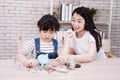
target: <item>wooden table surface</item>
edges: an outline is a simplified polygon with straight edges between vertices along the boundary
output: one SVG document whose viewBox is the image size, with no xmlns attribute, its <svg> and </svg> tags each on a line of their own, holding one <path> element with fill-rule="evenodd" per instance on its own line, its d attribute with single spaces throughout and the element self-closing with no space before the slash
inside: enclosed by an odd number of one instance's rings
<svg viewBox="0 0 120 80">
<path fill-rule="evenodd" d="M 50 73 L 48 73 L 48 72 L 44 70 L 40 71 L 39 70 L 37 71 L 30 71 L 17 69 L 14 64 L 14 60 L 0 60 L 0 80 L 120 80 L 120 58 L 107 58 L 109 59 L 105 59 L 97 60 L 92 62 L 86 63 L 81 63 L 81 68 L 80 68 L 73 70 L 68 70 L 70 71 L 66 73 L 56 72 L 57 71 Z"/>
</svg>

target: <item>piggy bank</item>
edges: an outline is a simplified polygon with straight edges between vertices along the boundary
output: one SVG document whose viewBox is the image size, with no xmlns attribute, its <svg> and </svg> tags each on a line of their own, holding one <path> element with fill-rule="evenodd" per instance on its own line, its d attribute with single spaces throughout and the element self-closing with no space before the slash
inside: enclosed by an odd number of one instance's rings
<svg viewBox="0 0 120 80">
<path fill-rule="evenodd" d="M 48 54 L 42 54 L 37 57 L 38 64 L 40 64 L 42 66 L 46 65 L 48 63 L 49 59 Z"/>
</svg>

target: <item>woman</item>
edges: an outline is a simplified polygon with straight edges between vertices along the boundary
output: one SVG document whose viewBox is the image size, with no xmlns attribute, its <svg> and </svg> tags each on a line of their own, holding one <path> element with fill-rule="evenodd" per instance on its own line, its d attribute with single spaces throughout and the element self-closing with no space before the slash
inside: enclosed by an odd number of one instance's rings
<svg viewBox="0 0 120 80">
<path fill-rule="evenodd" d="M 75 9 L 72 14 L 72 30 L 74 31 L 68 31 L 67 36 L 66 34 L 64 45 L 63 50 L 61 54 L 56 60 L 61 63 L 65 63 L 68 59 L 69 58 L 73 58 L 76 60 L 74 61 L 81 62 L 86 62 L 93 61 L 96 57 L 97 59 L 100 58 L 105 58 L 106 56 L 104 52 L 101 47 L 102 47 L 102 44 L 100 35 L 97 29 L 98 28 L 96 28 L 88 8 L 83 7 L 79 7 Z M 74 53 L 77 55 L 67 55 L 70 54 L 74 54 Z"/>
</svg>

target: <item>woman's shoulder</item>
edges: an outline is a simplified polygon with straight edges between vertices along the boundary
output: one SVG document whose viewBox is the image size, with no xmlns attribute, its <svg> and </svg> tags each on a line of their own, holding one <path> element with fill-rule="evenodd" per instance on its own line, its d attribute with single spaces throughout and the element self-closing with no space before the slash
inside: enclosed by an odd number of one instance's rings
<svg viewBox="0 0 120 80">
<path fill-rule="evenodd" d="M 92 36 L 89 31 L 85 31 L 85 34 Z"/>
<path fill-rule="evenodd" d="M 89 37 L 87 38 L 93 37 L 90 33 L 89 31 L 85 31 L 85 35 L 83 36 Z"/>
<path fill-rule="evenodd" d="M 95 41 L 95 39 L 89 31 L 85 31 L 86 37 L 88 37 L 90 41 Z"/>
</svg>

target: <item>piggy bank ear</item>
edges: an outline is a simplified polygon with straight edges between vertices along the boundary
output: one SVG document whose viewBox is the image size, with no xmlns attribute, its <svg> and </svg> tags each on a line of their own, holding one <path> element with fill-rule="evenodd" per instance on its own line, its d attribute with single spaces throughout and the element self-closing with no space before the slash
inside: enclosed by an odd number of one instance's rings
<svg viewBox="0 0 120 80">
<path fill-rule="evenodd" d="M 48 57 L 48 54 L 45 55 Z"/>
<path fill-rule="evenodd" d="M 44 66 L 44 64 L 48 63 L 47 62 L 47 60 L 46 62 L 47 58 L 45 54 L 42 54 L 38 56 L 37 60 L 39 64 L 39 65 Z"/>
</svg>

